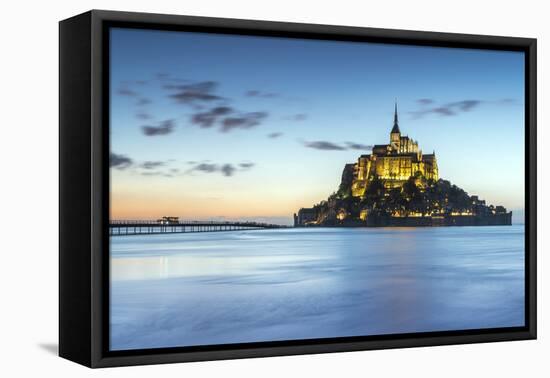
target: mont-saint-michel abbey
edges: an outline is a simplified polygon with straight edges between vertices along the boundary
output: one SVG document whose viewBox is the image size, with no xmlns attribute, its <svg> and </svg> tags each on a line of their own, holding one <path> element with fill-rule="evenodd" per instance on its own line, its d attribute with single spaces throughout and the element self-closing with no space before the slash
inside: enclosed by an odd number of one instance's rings
<svg viewBox="0 0 550 378">
<path fill-rule="evenodd" d="M 340 187 L 329 198 L 309 208 L 302 208 L 294 216 L 294 226 L 411 226 L 510 225 L 512 216 L 503 206 L 488 205 L 476 195 L 471 196 L 462 189 L 446 180 L 440 178 L 435 150 L 428 154 L 424 154 L 417 141 L 401 133 L 396 102 L 392 127 L 389 136 L 389 143 L 374 145 L 370 154 L 360 155 L 355 163 L 346 164 L 343 170 Z"/>
<path fill-rule="evenodd" d="M 397 104 L 395 105 L 394 122 L 393 127 L 390 133 L 390 143 L 386 144 L 373 146 L 371 154 L 361 155 L 356 164 L 348 164 L 345 169 L 353 170 L 352 196 L 357 197 L 363 197 L 370 181 L 376 176 L 383 181 L 385 188 L 391 188 L 402 187 L 407 180 L 418 172 L 423 175 L 426 179 L 431 179 L 437 181 L 439 178 L 435 152 L 431 154 L 423 154 L 419 147 L 418 142 L 408 137 L 401 134 L 398 121 Z"/>
</svg>

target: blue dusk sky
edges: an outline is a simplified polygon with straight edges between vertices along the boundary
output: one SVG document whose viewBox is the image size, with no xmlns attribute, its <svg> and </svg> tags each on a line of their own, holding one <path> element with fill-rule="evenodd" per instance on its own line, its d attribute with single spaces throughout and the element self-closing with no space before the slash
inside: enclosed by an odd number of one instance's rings
<svg viewBox="0 0 550 378">
<path fill-rule="evenodd" d="M 354 163 L 361 154 L 370 153 L 370 145 L 388 143 L 393 120 L 394 103 L 398 99 L 400 132 L 418 141 L 424 153 L 436 152 L 441 177 L 495 205 L 503 205 L 520 216 L 524 202 L 524 55 L 519 52 L 443 48 L 332 41 L 325 41 L 115 28 L 111 30 L 110 94 L 111 104 L 111 218 L 153 218 L 171 214 L 186 219 L 248 219 L 290 223 L 294 212 L 324 199 L 338 188 L 345 163 Z"/>
</svg>

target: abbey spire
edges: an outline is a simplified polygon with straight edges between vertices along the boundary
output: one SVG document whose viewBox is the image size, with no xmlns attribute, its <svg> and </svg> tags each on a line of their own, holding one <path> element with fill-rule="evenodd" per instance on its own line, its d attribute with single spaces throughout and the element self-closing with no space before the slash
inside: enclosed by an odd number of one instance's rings
<svg viewBox="0 0 550 378">
<path fill-rule="evenodd" d="M 398 115 L 397 104 L 397 100 L 395 103 L 394 120 L 394 122 L 393 127 L 391 131 L 391 134 L 400 134 L 400 131 L 398 123 Z"/>
<path fill-rule="evenodd" d="M 395 151 L 400 151 L 401 149 L 401 141 L 402 139 L 399 127 L 398 121 L 397 100 L 395 103 L 394 122 L 393 127 L 390 134 L 390 144 L 391 148 Z"/>
</svg>

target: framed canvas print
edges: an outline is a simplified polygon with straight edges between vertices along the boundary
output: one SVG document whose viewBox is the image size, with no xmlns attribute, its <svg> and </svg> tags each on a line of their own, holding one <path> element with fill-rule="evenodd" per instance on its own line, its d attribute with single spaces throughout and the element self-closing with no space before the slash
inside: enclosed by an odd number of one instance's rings
<svg viewBox="0 0 550 378">
<path fill-rule="evenodd" d="M 88 366 L 99 367 L 528 339 L 536 338 L 536 118 L 536 41 L 532 39 L 102 11 L 92 11 L 60 22 L 60 356 Z"/>
</svg>

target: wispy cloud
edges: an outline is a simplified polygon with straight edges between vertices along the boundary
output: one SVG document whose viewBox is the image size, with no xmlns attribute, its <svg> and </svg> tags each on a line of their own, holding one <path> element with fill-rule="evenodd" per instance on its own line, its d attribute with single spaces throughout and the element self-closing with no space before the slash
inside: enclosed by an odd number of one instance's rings
<svg viewBox="0 0 550 378">
<path fill-rule="evenodd" d="M 173 132 L 175 127 L 175 123 L 174 120 L 170 119 L 168 120 L 163 121 L 157 126 L 152 126 L 148 125 L 142 126 L 142 130 L 144 135 L 149 136 L 156 136 L 165 135 L 169 134 Z"/>
<path fill-rule="evenodd" d="M 431 114 L 436 114 L 442 116 L 454 116 L 464 112 L 468 112 L 479 106 L 483 101 L 470 99 L 454 102 L 448 103 L 440 106 L 424 107 L 419 110 L 412 112 L 413 116 L 416 118 L 420 118 L 426 115 Z M 433 100 L 431 104 L 429 105 L 433 104 Z"/>
<path fill-rule="evenodd" d="M 335 151 L 356 150 L 367 151 L 372 149 L 373 146 L 354 142 L 349 142 L 339 143 L 328 141 L 321 140 L 319 141 L 300 141 L 305 147 L 314 149 L 318 150 L 329 151 Z"/>
<path fill-rule="evenodd" d="M 229 105 L 233 101 L 216 93 L 219 86 L 218 82 L 211 80 L 187 83 L 182 84 L 175 82 L 171 77 L 167 76 L 162 80 L 167 81 L 161 86 L 170 92 L 169 97 L 174 99 L 179 103 L 191 106 L 196 111 L 189 116 L 191 124 L 196 125 L 202 128 L 211 128 L 218 125 L 221 132 L 229 132 L 236 129 L 249 129 L 259 125 L 267 118 L 268 113 L 264 111 L 244 112 L 238 110 Z M 275 94 L 255 90 L 246 92 L 248 96 L 259 97 L 269 97 Z"/>
<path fill-rule="evenodd" d="M 142 177 L 143 176 L 160 177 L 165 177 L 170 178 L 175 176 L 173 174 L 160 171 L 143 171 L 145 172 L 141 172 Z"/>
<path fill-rule="evenodd" d="M 350 142 L 346 142 L 346 145 L 348 149 L 355 150 L 363 150 L 361 151 L 371 150 L 373 146 L 371 145 L 362 144 L 358 143 Z"/>
<path fill-rule="evenodd" d="M 434 100 L 433 100 L 429 98 L 422 98 L 417 100 L 417 103 L 421 105 L 430 105 L 434 103 Z"/>
<path fill-rule="evenodd" d="M 137 112 L 136 115 L 137 118 L 143 120 L 149 120 L 153 118 L 152 115 L 146 112 Z"/>
<path fill-rule="evenodd" d="M 232 164 L 223 164 L 220 169 L 221 172 L 226 176 L 232 176 L 236 169 Z"/>
<path fill-rule="evenodd" d="M 200 112 L 196 113 L 191 116 L 191 123 L 199 126 L 202 128 L 209 128 L 213 126 L 221 118 L 219 117 L 225 116 L 230 114 L 234 111 L 231 107 L 225 106 L 217 106 L 205 112 Z"/>
<path fill-rule="evenodd" d="M 245 92 L 245 96 L 250 97 L 268 98 L 272 98 L 280 96 L 279 95 L 279 94 L 271 92 L 267 92 L 259 90 L 247 90 L 249 91 Z"/>
<path fill-rule="evenodd" d="M 220 173 L 224 176 L 228 177 L 233 176 L 236 172 L 249 170 L 255 166 L 255 164 L 251 162 L 246 162 L 240 163 L 236 165 L 231 163 L 226 163 L 218 164 L 207 161 L 202 162 L 187 162 L 191 163 L 192 167 L 185 172 L 191 174 L 198 172 L 203 173 Z"/>
<path fill-rule="evenodd" d="M 480 105 L 483 102 L 479 100 L 462 100 L 464 101 L 455 102 L 448 105 L 450 108 L 454 109 L 458 109 L 458 111 L 466 112 L 471 110 L 475 108 Z"/>
<path fill-rule="evenodd" d="M 125 87 L 120 87 L 117 91 L 118 94 L 122 96 L 134 97 L 138 96 L 138 93 L 135 91 L 129 88 L 124 86 Z"/>
<path fill-rule="evenodd" d="M 260 125 L 262 121 L 266 119 L 269 113 L 266 112 L 252 112 L 248 113 L 244 113 L 239 116 L 229 117 L 223 118 L 221 132 L 227 132 L 231 131 L 235 129 L 249 129 L 256 126 Z"/>
<path fill-rule="evenodd" d="M 193 171 L 199 171 L 209 173 L 216 172 L 218 169 L 218 165 L 213 163 L 199 163 L 190 170 Z"/>
<path fill-rule="evenodd" d="M 162 161 L 146 161 L 142 163 L 141 162 L 140 167 L 147 170 L 151 170 L 156 169 L 160 167 L 162 167 L 166 165 L 166 163 Z"/>
<path fill-rule="evenodd" d="M 135 172 L 143 176 L 156 177 L 164 177 L 168 178 L 173 177 L 180 176 L 183 174 L 179 168 L 173 166 L 172 164 L 177 162 L 176 160 L 172 159 L 162 161 L 150 160 L 139 163 L 133 163 L 136 168 Z"/>
<path fill-rule="evenodd" d="M 142 97 L 137 100 L 136 105 L 140 106 L 144 106 L 152 103 L 152 100 L 146 97 Z"/>
<path fill-rule="evenodd" d="M 126 155 L 118 154 L 111 152 L 110 154 L 110 158 L 109 163 L 110 167 L 115 168 L 121 170 L 127 169 L 133 165 L 133 160 L 127 156 Z"/>
<path fill-rule="evenodd" d="M 255 164 L 251 162 L 243 162 L 245 163 L 241 163 L 240 162 L 239 167 L 243 169 L 248 169 L 252 168 Z"/>
<path fill-rule="evenodd" d="M 182 104 L 189 104 L 206 103 L 223 99 L 224 98 L 214 93 L 218 85 L 218 83 L 214 81 L 203 81 L 199 82 L 188 84 L 168 84 L 164 86 L 164 88 L 173 92 L 173 93 L 168 96 Z"/>
<path fill-rule="evenodd" d="M 512 99 L 504 99 L 496 101 L 488 101 L 476 99 L 467 99 L 448 103 L 440 105 L 435 105 L 436 101 L 432 99 L 423 98 L 416 101 L 420 105 L 420 109 L 410 112 L 414 119 L 418 119 L 431 114 L 446 117 L 450 117 L 459 115 L 462 113 L 469 112 L 485 104 L 508 105 L 516 102 Z"/>
<path fill-rule="evenodd" d="M 272 132 L 274 133 L 270 133 L 266 136 L 269 136 L 267 137 L 273 139 L 281 137 L 284 134 L 281 132 Z"/>
<path fill-rule="evenodd" d="M 294 121 L 303 121 L 307 119 L 308 118 L 307 114 L 303 113 L 297 113 L 299 114 L 295 114 L 284 117 L 285 120 Z"/>
<path fill-rule="evenodd" d="M 303 144 L 306 147 L 319 150 L 332 151 L 339 151 L 346 150 L 347 148 L 341 145 L 332 142 L 326 141 L 304 141 Z"/>
<path fill-rule="evenodd" d="M 232 107 L 233 100 L 225 97 L 218 93 L 219 82 L 213 80 L 191 81 L 177 78 L 166 72 L 159 72 L 150 82 L 167 91 L 167 96 L 178 103 L 189 106 L 193 111 L 189 116 L 190 123 L 201 128 L 215 128 L 224 133 L 239 129 L 245 130 L 253 128 L 259 125 L 267 119 L 268 115 L 267 111 L 243 111 Z M 155 119 L 149 106 L 153 102 L 150 98 L 133 89 L 138 85 L 136 81 L 129 82 L 125 81 L 121 83 L 119 91 L 122 95 L 136 98 L 136 118 L 145 121 L 150 121 Z M 147 136 L 158 136 L 170 134 L 175 130 L 175 121 L 171 119 L 155 124 L 141 125 L 142 133 Z M 246 91 L 248 97 L 261 97 L 266 98 L 280 96 L 275 93 L 256 90 Z M 287 119 L 298 121 L 306 119 L 306 114 L 295 114 Z M 283 135 L 272 133 L 271 139 Z"/>
</svg>

